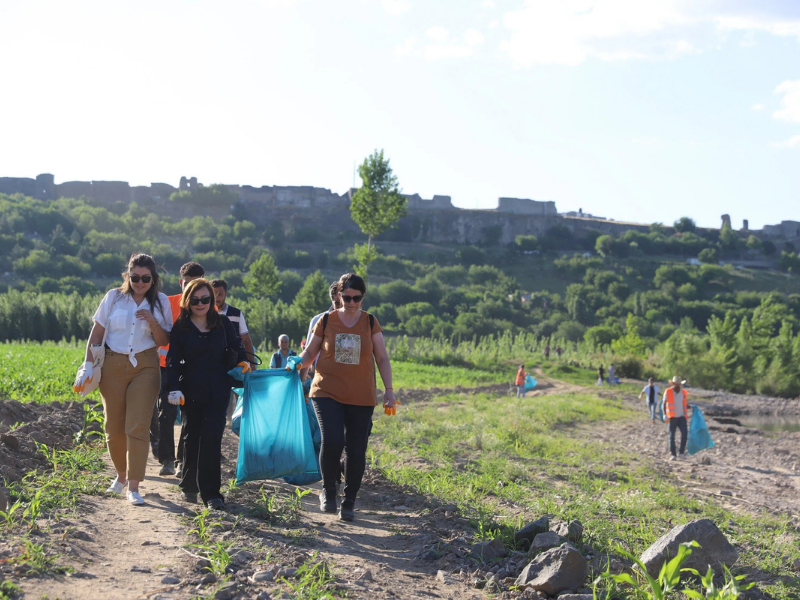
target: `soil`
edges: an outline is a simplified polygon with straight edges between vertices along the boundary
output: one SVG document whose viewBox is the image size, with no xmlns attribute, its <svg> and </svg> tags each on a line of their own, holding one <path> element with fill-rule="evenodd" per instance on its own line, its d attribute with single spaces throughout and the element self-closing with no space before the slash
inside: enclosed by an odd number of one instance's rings
<svg viewBox="0 0 800 600">
<path fill-rule="evenodd" d="M 247 483 L 227 495 L 228 509 L 211 539 L 229 543 L 236 562 L 227 584 L 202 582 L 207 575 L 190 544 L 199 541 L 190 531 L 197 506 L 180 502 L 176 478 L 157 476 L 159 466 L 151 457 L 141 490 L 147 505 L 133 508 L 123 497 L 83 496 L 75 513 L 56 514 L 40 522 L 29 538 L 36 543 L 47 542 L 61 566 L 73 568 L 72 574 L 27 575 L 7 561 L 20 553 L 20 538 L 0 538 L 0 575 L 20 584 L 24 598 L 77 599 L 172 599 L 196 597 L 241 598 L 293 597 L 288 584 L 268 580 L 283 575 L 292 584 L 292 570 L 309 560 L 322 561 L 332 568 L 338 589 L 348 597 L 374 600 L 408 598 L 485 598 L 484 590 L 474 588 L 474 577 L 490 577 L 465 556 L 474 542 L 474 531 L 453 505 L 437 505 L 427 498 L 387 482 L 379 472 L 368 469 L 361 489 L 354 523 L 340 522 L 336 515 L 320 513 L 318 503 L 319 484 L 297 488 L 277 481 Z M 620 400 L 641 410 L 641 418 L 610 427 L 599 425 L 584 425 L 588 435 L 639 454 L 667 477 L 678 481 L 690 495 L 715 496 L 717 501 L 735 510 L 759 512 L 762 508 L 783 511 L 800 525 L 800 433 L 765 432 L 736 425 L 734 417 L 769 409 L 770 414 L 799 414 L 798 402 L 707 393 L 701 403 L 716 446 L 693 457 L 669 463 L 666 426 L 651 423 L 643 402 L 624 396 Z M 26 405 L 0 401 L 0 474 L 12 481 L 45 464 L 36 457 L 34 441 L 67 448 L 83 420 L 82 405 Z M 589 390 L 580 386 L 550 379 L 537 372 L 538 386 L 528 397 Z M 223 444 L 223 481 L 234 475 L 239 438 L 227 432 Z M 434 402 L 439 394 L 455 390 L 409 390 L 402 393 L 403 404 Z M 266 518 L 252 512 L 260 498 L 274 498 L 283 511 Z M 460 391 L 508 394 L 508 385 L 499 385 Z M 301 499 L 302 510 L 289 510 L 296 489 L 312 491 Z M 618 391 L 590 389 L 602 396 L 620 398 Z M 524 554 L 508 558 L 524 560 Z"/>
</svg>

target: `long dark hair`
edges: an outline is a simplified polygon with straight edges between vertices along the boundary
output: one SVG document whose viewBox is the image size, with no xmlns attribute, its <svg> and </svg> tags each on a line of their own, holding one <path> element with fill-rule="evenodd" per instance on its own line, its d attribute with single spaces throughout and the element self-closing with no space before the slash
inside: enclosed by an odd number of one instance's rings
<svg viewBox="0 0 800 600">
<path fill-rule="evenodd" d="M 192 295 L 201 288 L 205 288 L 209 291 L 211 298 L 208 312 L 206 313 L 207 325 L 209 329 L 211 329 L 222 326 L 222 319 L 214 306 L 214 291 L 210 282 L 204 278 L 199 278 L 192 281 L 185 285 L 181 296 L 180 305 L 180 315 L 178 319 L 182 328 L 188 328 L 191 315 L 191 307 L 190 302 Z"/>
<path fill-rule="evenodd" d="M 152 278 L 151 285 L 145 294 L 145 297 L 148 301 L 155 316 L 156 307 L 163 314 L 163 308 L 160 301 L 159 296 L 162 286 L 162 281 L 158 273 L 157 266 L 153 258 L 149 255 L 142 253 L 137 254 L 132 254 L 129 260 L 127 268 L 122 274 L 124 282 L 118 289 L 122 294 L 132 294 L 133 292 L 129 278 L 130 271 L 134 268 L 147 268 L 150 272 Z"/>
</svg>

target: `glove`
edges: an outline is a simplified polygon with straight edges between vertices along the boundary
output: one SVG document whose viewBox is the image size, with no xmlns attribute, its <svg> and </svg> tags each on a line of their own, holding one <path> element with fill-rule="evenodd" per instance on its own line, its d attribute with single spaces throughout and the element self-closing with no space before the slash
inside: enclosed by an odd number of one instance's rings
<svg viewBox="0 0 800 600">
<path fill-rule="evenodd" d="M 300 356 L 289 356 L 287 359 L 287 364 L 285 368 L 287 371 L 298 370 L 300 369 L 302 364 L 302 360 Z"/>
<path fill-rule="evenodd" d="M 252 371 L 252 369 L 249 362 L 244 361 L 237 363 L 237 367 L 241 367 L 241 374 L 243 375 L 247 373 Z"/>
<path fill-rule="evenodd" d="M 168 396 L 168 400 L 169 404 L 174 405 L 185 405 L 185 399 L 183 393 L 180 391 L 171 391 Z"/>
<path fill-rule="evenodd" d="M 91 383 L 94 377 L 93 367 L 93 363 L 87 361 L 78 369 L 75 380 L 73 384 L 73 389 L 76 393 L 80 393 L 84 391 L 87 385 Z"/>
<path fill-rule="evenodd" d="M 385 414 L 388 415 L 392 416 L 396 415 L 396 405 L 402 404 L 399 402 L 401 401 L 395 401 L 395 405 L 394 405 L 390 407 L 385 405 L 384 407 L 385 411 Z"/>
</svg>

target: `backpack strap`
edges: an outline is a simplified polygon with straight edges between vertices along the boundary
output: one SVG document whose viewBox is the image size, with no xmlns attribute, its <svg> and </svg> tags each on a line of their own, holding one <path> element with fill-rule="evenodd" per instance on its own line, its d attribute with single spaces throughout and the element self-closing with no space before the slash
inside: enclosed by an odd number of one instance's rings
<svg viewBox="0 0 800 600">
<path fill-rule="evenodd" d="M 323 324 L 323 328 L 322 332 L 323 338 L 327 324 L 329 315 L 331 313 L 325 313 L 322 318 Z M 371 313 L 367 313 L 369 318 L 370 327 L 371 332 L 374 328 L 375 317 Z"/>
<path fill-rule="evenodd" d="M 374 327 L 374 321 L 375 321 L 374 317 L 375 316 L 370 313 L 368 313 L 369 320 L 370 324 L 370 330 L 373 331 Z"/>
</svg>

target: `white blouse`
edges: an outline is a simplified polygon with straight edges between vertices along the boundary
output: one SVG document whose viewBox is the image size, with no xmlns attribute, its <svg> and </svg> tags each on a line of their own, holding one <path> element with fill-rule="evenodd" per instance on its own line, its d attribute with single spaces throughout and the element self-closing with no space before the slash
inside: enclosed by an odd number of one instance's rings
<svg viewBox="0 0 800 600">
<path fill-rule="evenodd" d="M 127 354 L 132 365 L 137 366 L 135 354 L 156 346 L 152 331 L 148 322 L 135 316 L 136 311 L 143 309 L 150 310 L 161 327 L 167 332 L 171 331 L 173 322 L 170 303 L 166 295 L 162 293 L 157 294 L 162 309 L 153 311 L 148 300 L 144 299 L 138 306 L 130 294 L 122 294 L 116 289 L 112 289 L 105 295 L 93 317 L 93 321 L 104 327 L 107 333 L 105 343 L 112 351 L 122 354 Z"/>
</svg>

